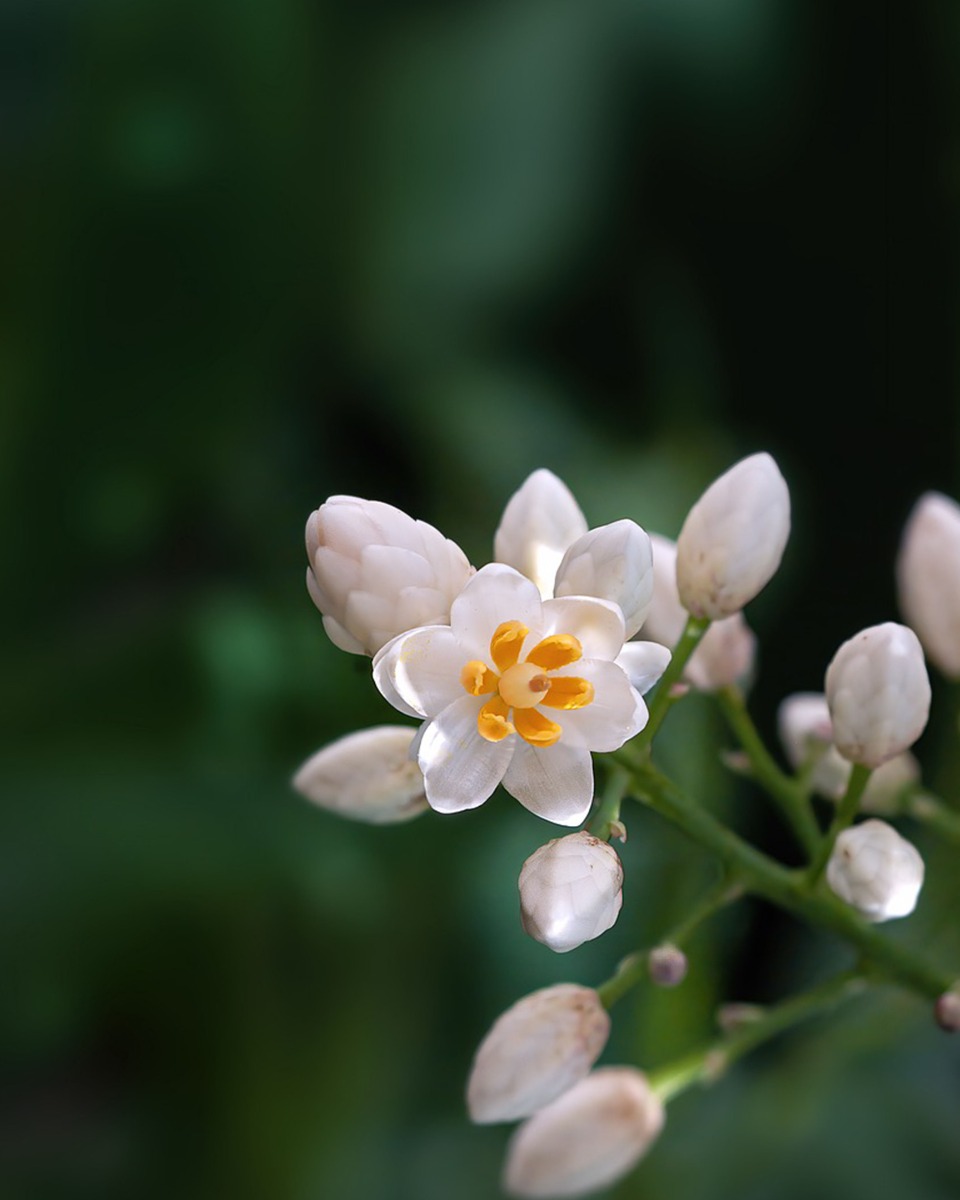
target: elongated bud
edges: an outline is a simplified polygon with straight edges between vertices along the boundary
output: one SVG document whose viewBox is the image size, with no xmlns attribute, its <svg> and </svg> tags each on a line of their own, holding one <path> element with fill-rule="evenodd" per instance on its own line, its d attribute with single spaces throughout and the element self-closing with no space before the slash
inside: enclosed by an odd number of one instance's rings
<svg viewBox="0 0 960 1200">
<path fill-rule="evenodd" d="M 653 565 L 650 539 L 641 527 L 630 520 L 621 520 L 592 530 L 581 537 L 566 551 L 556 575 L 554 596 L 585 595 L 611 601 L 619 606 L 624 615 L 626 639 L 632 638 L 642 625 L 652 600 L 653 588 Z"/>
<path fill-rule="evenodd" d="M 907 623 L 917 633 L 929 660 L 947 676 L 953 679 L 960 679 L 960 505 L 945 495 L 929 491 L 918 500 L 904 528 L 896 568 L 900 607 Z"/>
<path fill-rule="evenodd" d="M 758 594 L 778 569 L 790 530 L 790 504 L 788 488 L 772 456 L 760 452 L 740 461 L 712 483 L 688 514 L 677 541 L 677 584 L 681 603 L 691 615 L 718 620 L 738 612 Z"/>
<path fill-rule="evenodd" d="M 571 492 L 559 478 L 547 469 L 542 468 L 533 472 L 508 501 L 494 539 L 494 560 L 512 566 L 534 582 L 545 599 L 552 597 L 557 570 L 567 549 L 587 532 L 587 522 Z"/>
<path fill-rule="evenodd" d="M 924 863 L 918 851 L 889 825 L 881 820 L 871 819 L 843 831 L 837 838 L 827 868 L 826 876 L 828 884 L 835 893 L 873 923 L 908 915 L 915 907 L 924 877 Z"/>
<path fill-rule="evenodd" d="M 834 743 L 844 759 L 874 768 L 910 747 L 922 733 L 928 719 L 931 692 L 921 646 L 915 634 L 905 626 L 889 622 L 860 631 L 839 648 L 826 672 L 825 689 L 832 722 Z"/>
<path fill-rule="evenodd" d="M 448 623 L 451 603 L 474 572 L 461 549 L 428 524 L 412 518 L 389 504 L 346 496 L 334 496 L 311 515 L 305 528 L 308 560 L 307 584 L 310 595 L 323 617 L 324 626 L 332 641 L 342 650 L 373 655 L 396 635 L 423 625 Z"/>
<path fill-rule="evenodd" d="M 611 846 L 583 830 L 549 842 L 538 849 L 525 861 L 519 877 L 521 923 L 528 934 L 557 952 L 566 952 L 600 935 L 614 924 L 621 908 L 623 871 L 618 855 Z"/>
<path fill-rule="evenodd" d="M 662 1130 L 665 1118 L 663 1105 L 641 1072 L 629 1067 L 606 1067 L 593 1072 L 520 1126 L 509 1143 L 504 1173 L 504 1189 L 513 1196 L 537 1198 L 582 1196 L 610 1185 L 630 1171 L 644 1155 Z"/>
<path fill-rule="evenodd" d="M 409 750 L 416 730 L 408 726 L 378 726 L 347 735 L 317 752 L 300 767 L 292 782 L 295 789 L 318 806 L 352 819 L 378 824 L 402 822 L 415 816 L 427 809 L 422 773 L 417 763 L 409 758 Z"/>
<path fill-rule="evenodd" d="M 606 1044 L 611 1021 L 595 990 L 572 984 L 560 984 L 534 992 L 518 1001 L 498 1018 L 481 1043 L 476 1054 L 467 1087 L 467 1104 L 471 1119 L 478 1124 L 525 1118 L 545 1106 L 586 1076 Z"/>
</svg>

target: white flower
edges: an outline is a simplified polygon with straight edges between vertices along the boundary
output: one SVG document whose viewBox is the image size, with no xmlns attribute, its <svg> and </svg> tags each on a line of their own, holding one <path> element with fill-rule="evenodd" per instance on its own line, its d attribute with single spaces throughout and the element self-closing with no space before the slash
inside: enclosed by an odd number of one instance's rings
<svg viewBox="0 0 960 1200">
<path fill-rule="evenodd" d="M 662 1129 L 665 1117 L 663 1105 L 640 1071 L 627 1067 L 610 1067 L 597 1069 L 519 1127 L 508 1145 L 503 1181 L 505 1190 L 514 1196 L 536 1198 L 581 1196 L 603 1188 L 625 1175 L 643 1157 Z"/>
<path fill-rule="evenodd" d="M 928 492 L 918 500 L 904 528 L 896 569 L 900 606 L 907 623 L 918 635 L 928 657 L 944 674 L 953 679 L 960 678 L 960 505 L 948 497 L 935 492 Z"/>
<path fill-rule="evenodd" d="M 756 640 L 742 613 L 738 612 L 724 619 L 713 622 L 704 634 L 684 670 L 684 680 L 699 691 L 711 692 L 748 678 L 753 670 Z M 643 628 L 644 636 L 661 645 L 673 648 L 683 632 L 689 614 L 680 602 L 676 580 L 677 548 L 671 540 L 657 534 L 650 534 L 653 557 L 654 582 L 652 600 Z"/>
<path fill-rule="evenodd" d="M 333 496 L 310 516 L 305 530 L 308 559 L 307 587 L 314 602 L 323 615 L 324 629 L 339 648 L 355 653 L 375 654 L 387 642 L 408 629 L 449 620 L 449 607 L 474 570 L 458 546 L 425 522 L 417 521 L 388 504 L 346 496 Z"/>
<path fill-rule="evenodd" d="M 924 863 L 918 851 L 889 825 L 881 820 L 871 819 L 843 831 L 837 838 L 826 871 L 827 882 L 834 893 L 874 923 L 905 916 L 914 910 L 924 877 Z"/>
<path fill-rule="evenodd" d="M 427 806 L 422 775 L 416 762 L 411 760 L 409 753 L 416 730 L 408 726 L 378 726 L 345 736 L 318 751 L 300 767 L 292 782 L 295 789 L 315 804 L 346 817 L 377 824 L 404 821 L 426 810 Z"/>
<path fill-rule="evenodd" d="M 623 873 L 622 864 L 613 847 L 584 830 L 552 841 L 540 847 L 525 861 L 519 877 L 522 926 L 529 935 L 557 952 L 567 952 L 596 937 L 613 926 L 621 909 Z"/>
<path fill-rule="evenodd" d="M 677 540 L 677 584 L 681 603 L 691 615 L 719 620 L 739 611 L 762 590 L 779 566 L 790 530 L 790 501 L 787 486 L 771 455 L 761 452 L 741 460 L 713 482 L 689 512 Z"/>
<path fill-rule="evenodd" d="M 911 746 L 921 734 L 927 722 L 931 693 L 921 646 L 915 634 L 905 626 L 889 622 L 861 631 L 838 649 L 826 672 L 825 690 L 832 720 L 834 743 L 842 756 L 852 762 L 875 768 Z"/>
<path fill-rule="evenodd" d="M 518 1001 L 498 1018 L 478 1047 L 468 1082 L 467 1103 L 471 1119 L 478 1124 L 526 1118 L 562 1094 L 588 1073 L 608 1040 L 611 1021 L 594 989 L 572 984 L 558 984 L 535 992 Z"/>
<path fill-rule="evenodd" d="M 402 712 L 427 718 L 417 748 L 430 806 L 443 813 L 480 806 L 500 783 L 533 813 L 563 825 L 578 825 L 589 811 L 593 789 L 591 751 L 613 751 L 642 729 L 647 719 L 646 707 L 622 669 L 613 661 L 622 649 L 624 627 L 621 610 L 611 603 L 588 597 L 568 597 L 543 601 L 535 584 L 506 565 L 489 564 L 472 577 L 451 607 L 450 626 L 433 625 L 399 636 L 374 658 L 374 679 L 384 696 Z"/>
</svg>

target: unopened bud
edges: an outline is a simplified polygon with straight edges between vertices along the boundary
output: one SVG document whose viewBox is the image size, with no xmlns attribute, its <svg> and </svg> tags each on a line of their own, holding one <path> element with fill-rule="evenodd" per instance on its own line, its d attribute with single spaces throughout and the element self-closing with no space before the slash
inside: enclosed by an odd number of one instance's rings
<svg viewBox="0 0 960 1200">
<path fill-rule="evenodd" d="M 934 1010 L 936 1020 L 941 1029 L 947 1032 L 955 1032 L 960 1031 L 960 988 L 956 986 L 941 995 L 936 1002 Z"/>
<path fill-rule="evenodd" d="M 826 871 L 827 883 L 836 895 L 856 909 L 871 922 L 880 922 L 909 915 L 915 907 L 924 877 L 924 864 L 919 852 L 890 825 L 878 819 L 871 819 L 841 832 L 836 841 Z"/>
<path fill-rule="evenodd" d="M 759 593 L 778 569 L 790 530 L 790 502 L 788 488 L 772 456 L 760 452 L 741 460 L 712 483 L 688 514 L 677 541 L 677 588 L 683 608 L 696 617 L 718 620 L 738 612 Z"/>
<path fill-rule="evenodd" d="M 324 626 L 332 641 L 342 650 L 372 655 L 395 636 L 422 625 L 449 623 L 450 605 L 474 572 L 460 548 L 427 523 L 415 520 L 389 504 L 347 496 L 334 496 L 311 515 L 306 526 L 306 544 L 309 563 L 307 584 L 310 595 L 323 617 Z"/>
<path fill-rule="evenodd" d="M 681 949 L 671 944 L 665 944 L 651 950 L 648 960 L 648 970 L 651 981 L 658 986 L 670 988 L 677 986 L 685 979 L 688 969 L 688 959 Z"/>
<path fill-rule="evenodd" d="M 423 777 L 418 764 L 409 758 L 409 751 L 416 729 L 408 726 L 378 726 L 347 735 L 321 749 L 302 765 L 292 780 L 293 787 L 313 803 L 345 817 L 376 824 L 401 822 L 416 816 L 427 808 Z"/>
<path fill-rule="evenodd" d="M 618 855 L 611 846 L 583 830 L 551 841 L 539 848 L 525 861 L 519 877 L 522 926 L 528 934 L 557 952 L 566 952 L 600 935 L 614 924 L 621 908 L 623 871 Z"/>
<path fill-rule="evenodd" d="M 651 603 L 653 590 L 653 563 L 649 537 L 642 528 L 633 521 L 625 519 L 591 530 L 581 537 L 566 551 L 557 572 L 554 593 L 557 597 L 576 595 L 592 596 L 610 601 L 619 606 L 624 616 L 626 640 L 633 637 L 641 627 Z"/>
<path fill-rule="evenodd" d="M 529 1116 L 561 1095 L 589 1072 L 609 1037 L 610 1019 L 595 990 L 572 984 L 562 984 L 540 990 L 522 998 L 496 1020 L 477 1050 L 467 1087 L 467 1103 L 471 1120 L 481 1124 L 519 1119 Z"/>
<path fill-rule="evenodd" d="M 494 539 L 494 560 L 512 566 L 534 582 L 545 599 L 552 597 L 557 570 L 567 550 L 587 532 L 587 522 L 575 499 L 564 483 L 549 470 L 542 468 L 533 472 L 508 501 Z"/>
<path fill-rule="evenodd" d="M 508 1145 L 504 1174 L 504 1189 L 511 1195 L 524 1198 L 579 1197 L 604 1188 L 629 1172 L 643 1156 L 662 1130 L 665 1117 L 662 1103 L 641 1072 L 629 1067 L 599 1068 L 519 1127 Z"/>
<path fill-rule="evenodd" d="M 898 623 L 889 622 L 865 629 L 841 645 L 826 671 L 825 690 L 831 716 L 834 742 L 840 754 L 848 761 L 875 768 L 910 747 L 922 733 L 928 719 L 931 691 L 920 644 L 913 631 Z"/>
<path fill-rule="evenodd" d="M 960 504 L 937 492 L 928 492 L 918 500 L 904 528 L 896 568 L 900 607 L 907 623 L 917 633 L 930 661 L 951 679 L 960 678 Z"/>
</svg>

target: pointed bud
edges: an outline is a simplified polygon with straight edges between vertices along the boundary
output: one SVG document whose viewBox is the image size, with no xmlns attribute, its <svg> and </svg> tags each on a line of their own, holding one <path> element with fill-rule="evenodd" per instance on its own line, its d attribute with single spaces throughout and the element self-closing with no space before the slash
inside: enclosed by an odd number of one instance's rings
<svg viewBox="0 0 960 1200">
<path fill-rule="evenodd" d="M 677 584 L 681 603 L 691 615 L 718 620 L 738 612 L 764 588 L 779 566 L 790 529 L 790 502 L 787 486 L 771 455 L 760 452 L 740 461 L 711 484 L 687 516 L 677 542 Z"/>
<path fill-rule="evenodd" d="M 960 679 L 960 505 L 945 495 L 929 491 L 919 499 L 905 525 L 896 566 L 900 607 L 907 623 L 917 633 L 930 661 L 950 679 Z"/>
<path fill-rule="evenodd" d="M 539 848 L 525 861 L 519 877 L 522 926 L 529 935 L 559 953 L 571 950 L 603 933 L 614 924 L 621 908 L 623 871 L 618 855 L 611 846 L 583 830 L 551 841 Z"/>
<path fill-rule="evenodd" d="M 836 894 L 873 923 L 908 915 L 915 907 L 924 877 L 924 863 L 918 851 L 889 825 L 881 820 L 871 819 L 843 831 L 837 838 L 826 871 L 827 883 Z"/>
<path fill-rule="evenodd" d="M 372 655 L 396 635 L 423 625 L 448 623 L 450 606 L 474 571 L 459 547 L 427 523 L 415 520 L 389 504 L 346 496 L 334 496 L 313 513 L 306 524 L 306 543 L 309 562 L 307 584 L 310 595 L 323 617 L 324 626 L 332 641 L 342 650 Z"/>
<path fill-rule="evenodd" d="M 915 634 L 905 626 L 888 622 L 861 631 L 838 649 L 826 672 L 825 689 L 832 722 L 834 743 L 844 759 L 874 768 L 910 747 L 922 733 L 928 719 L 931 692 L 921 646 Z"/>
<path fill-rule="evenodd" d="M 568 548 L 587 532 L 587 522 L 571 492 L 559 478 L 548 470 L 542 468 L 533 472 L 507 503 L 494 540 L 494 560 L 512 566 L 534 582 L 545 599 L 552 597 L 557 570 Z"/>
<path fill-rule="evenodd" d="M 587 595 L 610 601 L 619 606 L 624 615 L 626 640 L 633 637 L 642 626 L 651 602 L 653 589 L 653 566 L 650 539 L 641 527 L 629 519 L 619 521 L 591 530 L 576 541 L 566 552 L 557 571 L 554 596 Z"/>
<path fill-rule="evenodd" d="M 347 735 L 317 752 L 300 767 L 292 782 L 295 789 L 315 804 L 345 817 L 376 824 L 402 822 L 415 816 L 427 809 L 422 773 L 417 763 L 409 758 L 410 747 L 417 730 L 411 727 L 378 726 Z"/>
<path fill-rule="evenodd" d="M 498 1018 L 478 1047 L 468 1083 L 467 1104 L 471 1120 L 481 1124 L 525 1118 L 548 1104 L 586 1076 L 603 1049 L 609 1036 L 610 1019 L 595 990 L 572 984 L 560 984 L 534 992 L 520 1000 Z"/>
<path fill-rule="evenodd" d="M 656 986 L 671 988 L 677 986 L 687 977 L 688 961 L 683 951 L 671 944 L 665 944 L 651 950 L 648 959 L 648 969 L 651 980 Z"/>
<path fill-rule="evenodd" d="M 599 1068 L 519 1127 L 508 1145 L 503 1181 L 505 1190 L 513 1196 L 535 1198 L 583 1196 L 607 1186 L 627 1174 L 648 1150 L 663 1128 L 665 1115 L 662 1103 L 641 1072 L 629 1067 Z"/>
</svg>

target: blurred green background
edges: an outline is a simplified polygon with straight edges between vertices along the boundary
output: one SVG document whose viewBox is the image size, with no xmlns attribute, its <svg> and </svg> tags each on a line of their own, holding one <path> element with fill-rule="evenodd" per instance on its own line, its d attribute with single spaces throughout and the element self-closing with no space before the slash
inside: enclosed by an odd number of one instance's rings
<svg viewBox="0 0 960 1200">
<path fill-rule="evenodd" d="M 671 536 L 703 486 L 742 453 L 770 449 L 792 486 L 796 527 L 782 572 L 749 612 L 763 647 L 753 704 L 764 732 L 787 691 L 818 688 L 834 647 L 858 628 L 896 615 L 891 563 L 904 516 L 924 488 L 960 492 L 957 333 L 960 247 L 960 9 L 952 2 L 835 4 L 834 0 L 524 0 L 487 3 L 263 0 L 6 0 L 0 9 L 0 165 L 4 182 L 0 516 L 6 569 L 2 705 L 0 1194 L 11 1199 L 485 1200 L 495 1197 L 506 1130 L 468 1126 L 461 1093 L 474 1046 L 498 1012 L 525 992 L 563 978 L 598 984 L 623 953 L 658 936 L 709 877 L 709 863 L 648 812 L 628 811 L 626 909 L 611 934 L 561 959 L 521 934 L 514 885 L 522 859 L 555 831 L 500 794 L 474 814 L 363 828 L 311 809 L 287 784 L 299 761 L 337 734 L 392 718 L 360 661 L 332 649 L 304 589 L 303 521 L 325 497 L 341 491 L 386 500 L 438 525 L 482 563 L 505 500 L 535 466 L 550 466 L 570 484 L 593 525 L 626 515 Z M 960 1056 L 917 1002 L 889 994 L 759 1052 L 714 1090 L 680 1098 L 650 1159 L 614 1192 L 624 1200 L 954 1199 L 960 1192 Z M 843 948 L 759 906 L 743 906 L 696 941 L 685 987 L 622 1002 L 606 1059 L 656 1066 L 708 1036 L 718 1000 L 771 1000 L 847 961 Z M 712 805 L 771 851 L 793 854 L 778 823 L 716 764 L 723 735 L 709 706 L 696 699 L 671 722 L 661 756 Z M 917 915 L 891 934 L 921 941 L 943 962 L 960 962 L 960 884 L 953 857 L 917 834 L 928 858 L 928 886 Z M 921 746 L 929 781 L 957 794 L 956 695 L 938 683 L 936 717 Z"/>
</svg>

